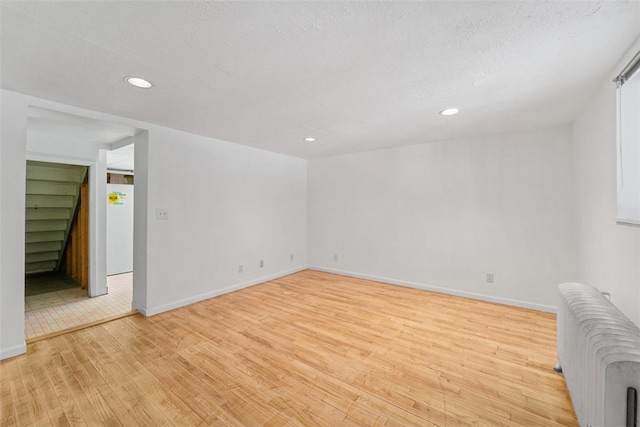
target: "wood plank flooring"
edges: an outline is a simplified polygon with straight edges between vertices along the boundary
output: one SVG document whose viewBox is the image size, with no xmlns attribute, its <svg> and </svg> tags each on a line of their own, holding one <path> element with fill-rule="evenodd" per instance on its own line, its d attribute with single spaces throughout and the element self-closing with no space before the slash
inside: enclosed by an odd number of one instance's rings
<svg viewBox="0 0 640 427">
<path fill-rule="evenodd" d="M 562 375 L 552 371 L 555 360 L 555 315 L 312 271 L 305 271 L 149 318 L 136 315 L 28 345 L 28 354 L 0 362 L 0 409 L 2 426 L 53 425 L 115 425 L 348 426 L 457 426 L 461 425 L 512 426 L 571 426 L 577 423 Z"/>
</svg>

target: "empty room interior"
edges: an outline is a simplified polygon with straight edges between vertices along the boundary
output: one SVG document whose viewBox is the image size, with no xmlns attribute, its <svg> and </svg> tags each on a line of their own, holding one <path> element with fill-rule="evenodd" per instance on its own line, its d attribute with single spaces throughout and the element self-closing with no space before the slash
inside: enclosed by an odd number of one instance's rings
<svg viewBox="0 0 640 427">
<path fill-rule="evenodd" d="M 0 424 L 10 426 L 76 425 L 393 426 L 635 426 L 640 419 L 637 394 L 640 384 L 640 1 L 225 2 L 195 1 L 44 2 L 0 0 Z M 60 303 L 40 314 L 44 299 L 63 300 L 75 291 L 86 317 L 76 317 Z M 36 291 L 33 284 L 49 274 L 59 278 Z"/>
</svg>

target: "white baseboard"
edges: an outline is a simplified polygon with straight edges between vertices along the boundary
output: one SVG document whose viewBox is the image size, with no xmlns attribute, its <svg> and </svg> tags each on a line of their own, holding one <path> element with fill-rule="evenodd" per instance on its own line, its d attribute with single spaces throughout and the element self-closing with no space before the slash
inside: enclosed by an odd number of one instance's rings
<svg viewBox="0 0 640 427">
<path fill-rule="evenodd" d="M 482 294 L 441 287 L 420 283 L 394 279 L 359 273 L 315 266 L 308 266 L 308 269 L 358 278 L 381 282 L 383 283 L 408 287 L 463 297 L 490 302 L 514 306 L 552 313 L 556 313 L 556 307 L 537 303 Z"/>
<path fill-rule="evenodd" d="M 139 306 L 134 302 L 132 302 L 132 308 L 130 309 L 137 311 L 141 314 L 145 316 L 148 316 L 146 307 Z"/>
<path fill-rule="evenodd" d="M 5 349 L 1 350 L 0 353 L 0 360 L 2 360 L 17 356 L 26 353 L 26 344 L 24 341 L 22 344 Z"/>
<path fill-rule="evenodd" d="M 153 307 L 132 307 L 145 316 L 151 316 L 198 302 L 238 290 L 259 284 L 267 281 L 272 280 L 289 275 L 306 269 L 306 266 L 300 266 L 293 269 L 253 279 L 220 289 L 180 300 L 171 303 Z"/>
</svg>

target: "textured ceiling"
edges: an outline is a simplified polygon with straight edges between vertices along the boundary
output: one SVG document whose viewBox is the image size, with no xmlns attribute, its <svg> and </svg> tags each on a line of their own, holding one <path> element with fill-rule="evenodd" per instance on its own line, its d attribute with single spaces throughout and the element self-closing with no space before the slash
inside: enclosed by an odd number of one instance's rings
<svg viewBox="0 0 640 427">
<path fill-rule="evenodd" d="M 640 32 L 640 2 L 486 2 L 149 2 L 145 1 L 61 2 L 1 1 L 0 20 L 2 88 L 295 156 L 311 157 L 544 127 L 571 122 L 589 97 Z M 152 90 L 134 89 L 123 82 L 123 76 L 143 76 L 156 84 Z M 453 117 L 439 117 L 438 110 L 457 105 L 463 112 Z M 307 135 L 319 139 L 314 144 L 301 141 Z"/>
</svg>

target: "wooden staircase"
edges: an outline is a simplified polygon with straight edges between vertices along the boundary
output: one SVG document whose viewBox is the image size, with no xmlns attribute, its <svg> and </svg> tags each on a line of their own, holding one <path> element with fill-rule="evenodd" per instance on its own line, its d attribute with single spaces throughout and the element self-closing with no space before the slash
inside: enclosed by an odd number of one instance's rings
<svg viewBox="0 0 640 427">
<path fill-rule="evenodd" d="M 78 204 L 80 185 L 87 179 L 87 166 L 68 165 L 27 161 L 26 184 L 25 267 L 26 274 L 32 273 L 58 270 Z"/>
</svg>

